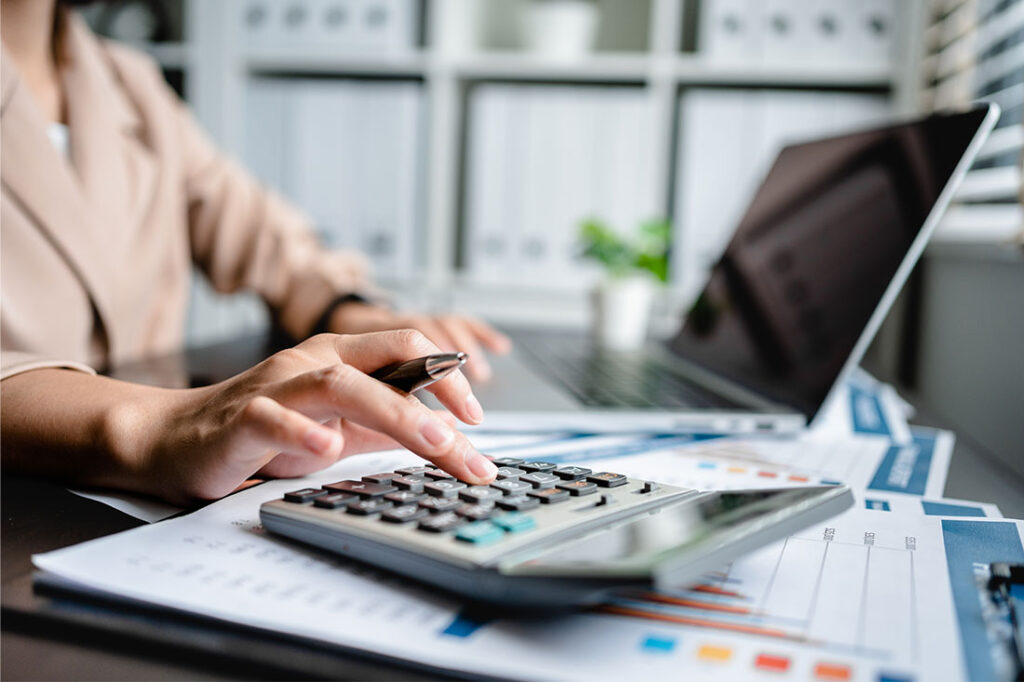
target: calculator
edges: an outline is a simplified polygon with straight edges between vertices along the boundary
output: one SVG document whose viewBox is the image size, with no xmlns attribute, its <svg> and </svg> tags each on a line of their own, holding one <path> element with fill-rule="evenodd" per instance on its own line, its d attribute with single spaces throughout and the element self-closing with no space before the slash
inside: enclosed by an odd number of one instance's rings
<svg viewBox="0 0 1024 682">
<path fill-rule="evenodd" d="M 578 466 L 499 457 L 497 479 L 489 485 L 468 485 L 432 465 L 413 466 L 289 492 L 260 506 L 261 521 L 268 531 L 423 582 L 470 600 L 520 609 L 554 609 L 598 603 L 619 588 L 681 586 L 756 548 L 839 513 L 853 504 L 850 489 L 841 485 L 738 491 L 701 492 Z"/>
</svg>

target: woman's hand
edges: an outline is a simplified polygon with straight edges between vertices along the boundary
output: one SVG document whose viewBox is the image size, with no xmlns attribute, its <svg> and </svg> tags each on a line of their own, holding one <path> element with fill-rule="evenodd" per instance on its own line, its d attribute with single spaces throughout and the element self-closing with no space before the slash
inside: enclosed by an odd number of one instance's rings
<svg viewBox="0 0 1024 682">
<path fill-rule="evenodd" d="M 511 346 L 509 339 L 485 322 L 471 317 L 456 315 L 441 315 L 437 316 L 397 314 L 383 307 L 355 302 L 342 304 L 334 311 L 329 322 L 329 328 L 336 333 L 360 333 L 398 329 L 416 329 L 443 350 L 448 352 L 463 351 L 470 355 L 466 369 L 472 379 L 486 381 L 492 374 L 484 350 L 499 354 L 507 353 Z"/>
<path fill-rule="evenodd" d="M 160 392 L 151 401 L 134 402 L 114 412 L 112 432 L 131 443 L 144 444 L 138 469 L 140 487 L 149 492 L 177 500 L 218 498 L 225 495 L 254 474 L 275 477 L 301 476 L 327 467 L 346 455 L 392 447 L 405 447 L 467 483 L 482 484 L 494 480 L 495 466 L 472 447 L 463 435 L 413 397 L 401 393 L 366 374 L 384 365 L 438 352 L 438 348 L 417 331 L 403 330 L 351 336 L 323 334 L 276 354 L 255 367 L 225 382 L 200 389 Z M 464 376 L 456 372 L 427 388 L 459 419 L 470 424 L 479 423 L 484 415 Z"/>
</svg>

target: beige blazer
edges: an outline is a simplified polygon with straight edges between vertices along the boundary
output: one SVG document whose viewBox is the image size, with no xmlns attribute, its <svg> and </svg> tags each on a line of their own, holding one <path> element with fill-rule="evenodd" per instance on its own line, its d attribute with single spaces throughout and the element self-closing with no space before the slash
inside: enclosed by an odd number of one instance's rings
<svg viewBox="0 0 1024 682">
<path fill-rule="evenodd" d="M 327 252 L 319 247 L 305 218 L 215 149 L 147 56 L 95 37 L 78 17 L 70 17 L 62 39 L 67 61 L 63 74 L 70 139 L 70 159 L 62 155 L 49 139 L 44 119 L 9 57 L 3 53 L 0 80 L 0 174 L 3 188 L 0 203 L 0 330 L 2 378 L 34 368 L 60 366 L 90 371 L 135 357 L 172 351 L 182 344 L 191 263 L 198 265 L 219 292 L 253 289 L 263 297 L 284 328 L 298 338 L 306 335 L 332 297 L 368 287 L 365 260 L 352 252 Z"/>
</svg>

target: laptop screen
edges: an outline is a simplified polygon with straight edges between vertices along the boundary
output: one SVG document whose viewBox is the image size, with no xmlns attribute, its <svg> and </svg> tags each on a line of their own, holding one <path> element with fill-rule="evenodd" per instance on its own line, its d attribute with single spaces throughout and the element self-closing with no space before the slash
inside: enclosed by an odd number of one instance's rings
<svg viewBox="0 0 1024 682">
<path fill-rule="evenodd" d="M 988 108 L 982 107 L 964 113 L 936 115 L 916 122 L 790 146 L 781 151 L 702 291 L 687 315 L 682 329 L 669 344 L 674 353 L 812 417 L 822 405 L 938 199 L 986 117 Z"/>
</svg>

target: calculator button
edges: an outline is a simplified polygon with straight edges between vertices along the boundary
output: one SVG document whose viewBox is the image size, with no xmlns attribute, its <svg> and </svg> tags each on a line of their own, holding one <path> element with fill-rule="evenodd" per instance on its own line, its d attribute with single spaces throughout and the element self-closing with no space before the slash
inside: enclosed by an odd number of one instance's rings
<svg viewBox="0 0 1024 682">
<path fill-rule="evenodd" d="M 476 504 L 465 504 L 455 509 L 455 513 L 459 516 L 472 521 L 476 521 L 485 520 L 491 517 L 494 512 L 493 507 L 488 505 Z"/>
<path fill-rule="evenodd" d="M 654 492 L 660 489 L 660 487 L 657 483 L 649 481 L 645 481 L 641 490 L 637 491 L 640 494 L 646 494 Z"/>
<path fill-rule="evenodd" d="M 403 523 L 420 520 L 429 516 L 429 512 L 425 509 L 410 505 L 406 505 L 384 511 L 381 516 L 381 520 L 392 523 Z"/>
<path fill-rule="evenodd" d="M 484 521 L 470 524 L 458 530 L 455 536 L 458 540 L 478 545 L 489 544 L 501 539 L 504 535 L 504 531 L 500 528 L 489 522 Z"/>
<path fill-rule="evenodd" d="M 592 470 L 583 467 L 573 466 L 565 466 L 555 469 L 553 473 L 561 479 L 564 480 L 573 481 L 578 480 L 592 473 Z"/>
<path fill-rule="evenodd" d="M 505 466 L 497 468 L 496 479 L 515 479 L 525 474 L 526 472 L 519 468 L 508 466 Z"/>
<path fill-rule="evenodd" d="M 463 483 L 453 479 L 449 480 L 438 480 L 424 485 L 424 491 L 432 496 L 443 497 L 455 497 L 459 491 L 468 487 Z"/>
<path fill-rule="evenodd" d="M 327 490 L 334 492 L 341 492 L 359 495 L 362 498 L 368 498 L 379 497 L 396 489 L 392 485 L 373 483 L 364 481 L 344 480 L 322 486 Z"/>
<path fill-rule="evenodd" d="M 598 489 L 596 484 L 583 480 L 577 480 L 560 483 L 557 488 L 568 491 L 573 496 L 581 496 L 595 493 Z"/>
<path fill-rule="evenodd" d="M 628 482 L 628 478 L 624 475 L 611 472 L 598 472 L 598 473 L 587 476 L 587 480 L 596 484 L 602 487 L 616 487 L 624 485 Z"/>
<path fill-rule="evenodd" d="M 496 506 L 502 509 L 517 511 L 522 511 L 532 509 L 540 506 L 540 500 L 535 498 L 524 495 L 515 495 L 501 498 L 496 501 Z"/>
<path fill-rule="evenodd" d="M 553 463 L 540 461 L 530 461 L 528 462 L 524 462 L 518 465 L 518 468 L 531 473 L 540 471 L 545 472 L 555 469 L 557 465 Z"/>
<path fill-rule="evenodd" d="M 392 508 L 393 504 L 391 502 L 381 499 L 366 499 L 351 503 L 346 508 L 347 513 L 364 516 L 373 515 Z"/>
<path fill-rule="evenodd" d="M 497 467 L 518 467 L 523 461 L 522 459 L 509 457 L 493 458 L 492 463 Z"/>
<path fill-rule="evenodd" d="M 417 475 L 406 475 L 397 477 L 391 480 L 391 484 L 403 491 L 408 491 L 416 493 L 422 492 L 426 479 Z"/>
<path fill-rule="evenodd" d="M 424 470 L 423 475 L 430 479 L 439 480 L 446 479 L 450 479 L 454 480 L 456 478 L 450 474 L 439 469 L 429 469 L 425 471 Z"/>
<path fill-rule="evenodd" d="M 430 497 L 419 501 L 418 506 L 432 512 L 444 512 L 453 510 L 464 504 L 459 499 L 453 498 Z"/>
<path fill-rule="evenodd" d="M 459 491 L 458 496 L 464 500 L 474 503 L 492 502 L 496 499 L 501 497 L 503 493 L 500 491 L 488 486 L 469 486 Z"/>
<path fill-rule="evenodd" d="M 362 481 L 386 485 L 392 485 L 391 480 L 400 476 L 396 473 L 387 472 L 385 473 L 381 473 L 363 476 Z"/>
<path fill-rule="evenodd" d="M 428 471 L 434 470 L 433 468 L 428 466 L 413 466 L 397 469 L 396 468 L 395 473 L 404 476 L 421 475 Z"/>
<path fill-rule="evenodd" d="M 462 518 L 451 512 L 445 512 L 422 519 L 418 524 L 418 528 L 428 532 L 441 533 L 456 529 L 466 523 Z"/>
<path fill-rule="evenodd" d="M 397 505 L 410 505 L 418 502 L 426 497 L 425 494 L 404 490 L 388 493 L 383 498 Z"/>
<path fill-rule="evenodd" d="M 536 472 L 520 477 L 519 480 L 528 483 L 535 488 L 548 488 L 553 486 L 562 480 L 553 474 L 544 472 Z"/>
<path fill-rule="evenodd" d="M 496 481 L 489 487 L 499 490 L 506 495 L 524 494 L 532 489 L 532 486 L 528 483 L 513 479 L 508 479 Z"/>
<path fill-rule="evenodd" d="M 299 503 L 303 503 L 322 495 L 326 494 L 326 490 L 311 488 L 306 488 L 295 491 L 284 493 L 284 500 L 290 502 Z"/>
<path fill-rule="evenodd" d="M 559 502 L 569 499 L 570 493 L 567 491 L 554 488 L 534 490 L 527 493 L 528 496 L 536 498 L 543 503 L 548 504 Z"/>
<path fill-rule="evenodd" d="M 531 529 L 536 527 L 536 522 L 532 517 L 516 512 L 507 512 L 491 518 L 491 522 L 507 532 L 519 532 Z"/>
<path fill-rule="evenodd" d="M 344 493 L 331 493 L 319 496 L 313 500 L 314 506 L 329 509 L 335 509 L 343 507 L 360 499 L 357 496 Z"/>
</svg>

